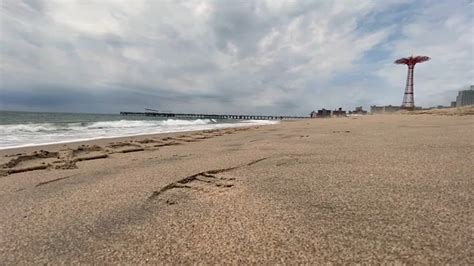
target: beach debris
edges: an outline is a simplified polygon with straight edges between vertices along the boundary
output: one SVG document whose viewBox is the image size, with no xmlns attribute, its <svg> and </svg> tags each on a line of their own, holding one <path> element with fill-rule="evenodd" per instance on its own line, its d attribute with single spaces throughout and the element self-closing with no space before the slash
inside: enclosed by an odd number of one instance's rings
<svg viewBox="0 0 474 266">
<path fill-rule="evenodd" d="M 106 158 L 109 156 L 106 154 L 100 154 L 98 155 L 87 156 L 75 158 L 74 159 L 73 161 L 77 162 L 82 161 L 92 160 Z"/>
<path fill-rule="evenodd" d="M 143 151 L 146 149 L 139 147 L 141 148 L 133 148 L 121 150 L 118 152 L 123 153 L 129 153 L 134 152 Z"/>
<path fill-rule="evenodd" d="M 35 187 L 37 187 L 41 186 L 55 182 L 66 179 L 70 178 L 74 176 L 77 176 L 77 174 L 73 175 L 71 175 L 67 176 L 54 179 L 43 182 L 41 182 L 35 185 Z"/>
</svg>

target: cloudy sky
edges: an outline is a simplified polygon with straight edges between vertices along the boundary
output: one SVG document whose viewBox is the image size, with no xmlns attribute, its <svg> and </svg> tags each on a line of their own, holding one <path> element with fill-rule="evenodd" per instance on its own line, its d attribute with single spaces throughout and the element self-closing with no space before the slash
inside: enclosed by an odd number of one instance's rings
<svg viewBox="0 0 474 266">
<path fill-rule="evenodd" d="M 415 67 L 415 104 L 425 106 L 447 104 L 455 98 L 457 90 L 474 83 L 474 3 L 470 0 L 431 1 L 427 0 L 343 0 L 339 1 L 321 0 L 302 1 L 252 0 L 75 0 L 0 0 L 1 7 L 0 20 L 0 109 L 10 110 L 93 112 L 143 111 L 144 107 L 170 111 L 272 114 L 306 114 L 315 109 L 343 107 L 352 109 L 359 105 L 386 104 L 401 105 L 405 84 L 406 66 L 392 64 L 395 59 L 413 54 L 430 56 L 432 60 Z"/>
</svg>

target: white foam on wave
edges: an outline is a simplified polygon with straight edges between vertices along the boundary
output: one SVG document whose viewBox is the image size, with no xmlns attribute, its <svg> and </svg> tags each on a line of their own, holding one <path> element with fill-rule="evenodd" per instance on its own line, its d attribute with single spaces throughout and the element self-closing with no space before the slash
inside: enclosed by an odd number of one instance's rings
<svg viewBox="0 0 474 266">
<path fill-rule="evenodd" d="M 127 120 L 111 121 L 95 122 L 87 126 L 87 128 L 92 129 L 97 129 L 118 128 L 141 128 L 163 126 L 182 126 L 203 125 L 210 124 L 211 120 L 206 119 L 188 120 L 179 120 L 170 119 L 166 120 Z"/>
<path fill-rule="evenodd" d="M 210 124 L 216 120 L 212 121 L 208 119 L 187 120 L 179 120 L 167 119 L 169 120 L 162 121 L 162 125 L 167 126 L 184 126 L 203 125 Z"/>
<path fill-rule="evenodd" d="M 26 132 L 57 131 L 58 127 L 53 124 L 47 123 L 41 123 L 39 124 L 22 124 L 4 125 L 0 125 L 0 134 L 4 133 L 7 134 L 14 134 L 20 132 Z"/>
<path fill-rule="evenodd" d="M 181 126 L 204 125 L 216 122 L 207 119 L 187 120 L 179 120 L 170 119 L 161 121 L 151 120 L 128 120 L 108 121 L 104 121 L 89 123 L 67 123 L 60 123 L 56 124 L 52 123 L 34 123 L 22 124 L 0 125 L 0 134 L 13 134 L 21 132 L 43 132 L 63 130 L 99 129 L 128 128 L 141 128 L 165 126 Z"/>
<path fill-rule="evenodd" d="M 279 123 L 279 120 L 244 120 L 240 122 L 243 123 L 252 123 L 250 124 L 270 125 Z"/>
<path fill-rule="evenodd" d="M 166 120 L 130 120 L 104 121 L 88 123 L 48 123 L 0 125 L 0 149 L 23 147 L 72 142 L 110 138 L 123 137 L 139 135 L 191 131 L 235 127 L 254 125 L 265 125 L 279 123 L 276 121 L 254 120 L 241 121 L 238 123 L 217 123 L 217 121 L 208 119 L 185 120 L 173 119 Z"/>
<path fill-rule="evenodd" d="M 147 120 L 142 121 L 138 120 L 139 121 L 133 120 L 121 120 L 117 121 L 106 121 L 94 122 L 85 126 L 88 129 L 102 129 L 123 128 L 127 128 L 146 127 L 150 127 L 157 126 L 159 121 L 155 121 Z"/>
</svg>

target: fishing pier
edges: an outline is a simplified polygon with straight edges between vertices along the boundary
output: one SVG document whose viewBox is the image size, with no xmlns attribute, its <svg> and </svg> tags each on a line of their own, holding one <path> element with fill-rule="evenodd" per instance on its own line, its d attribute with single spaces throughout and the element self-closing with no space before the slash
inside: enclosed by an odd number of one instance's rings
<svg viewBox="0 0 474 266">
<path fill-rule="evenodd" d="M 161 112 L 120 112 L 120 115 L 127 116 L 151 116 L 158 117 L 175 118 L 198 119 L 226 119 L 249 120 L 284 120 L 305 119 L 310 117 L 292 116 L 272 116 L 256 115 L 218 114 L 203 114 L 183 113 Z"/>
</svg>

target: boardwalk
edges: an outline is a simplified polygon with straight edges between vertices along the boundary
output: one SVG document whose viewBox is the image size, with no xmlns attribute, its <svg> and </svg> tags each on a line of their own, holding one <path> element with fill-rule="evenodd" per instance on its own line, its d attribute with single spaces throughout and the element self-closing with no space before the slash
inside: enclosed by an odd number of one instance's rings
<svg viewBox="0 0 474 266">
<path fill-rule="evenodd" d="M 310 117 L 290 116 L 270 116 L 254 115 L 218 114 L 208 114 L 176 113 L 144 112 L 120 112 L 121 115 L 130 116 L 154 116 L 159 117 L 180 118 L 203 119 L 227 119 L 250 120 L 284 120 L 303 119 Z"/>
</svg>

